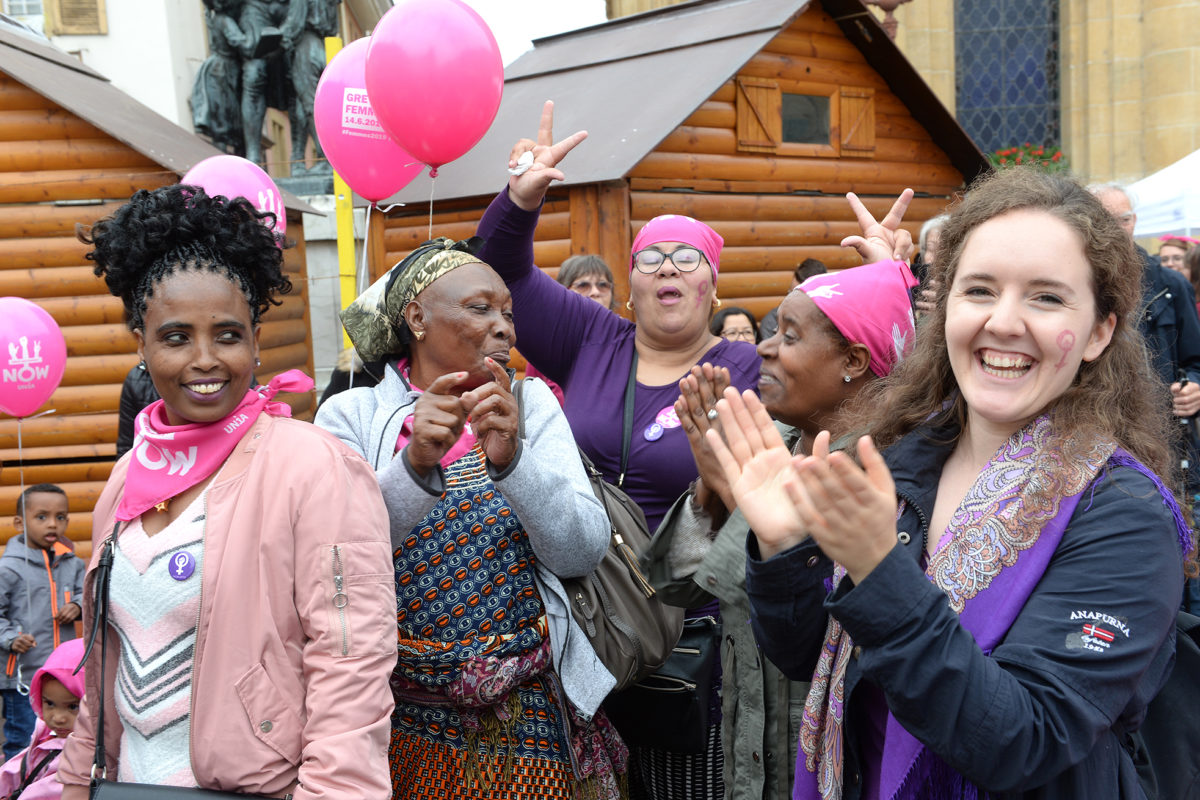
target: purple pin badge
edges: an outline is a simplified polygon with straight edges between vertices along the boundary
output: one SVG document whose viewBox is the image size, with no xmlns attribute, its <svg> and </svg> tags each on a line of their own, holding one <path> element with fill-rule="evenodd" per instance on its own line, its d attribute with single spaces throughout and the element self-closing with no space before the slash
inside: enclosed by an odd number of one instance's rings
<svg viewBox="0 0 1200 800">
<path fill-rule="evenodd" d="M 652 423 L 644 429 L 643 434 L 644 439 L 649 442 L 654 442 L 661 438 L 664 432 L 663 426 L 657 422 Z"/>
<path fill-rule="evenodd" d="M 189 579 L 195 571 L 195 557 L 189 552 L 185 551 L 181 551 L 173 555 L 169 560 L 169 572 L 172 578 L 178 581 L 183 581 Z"/>
</svg>

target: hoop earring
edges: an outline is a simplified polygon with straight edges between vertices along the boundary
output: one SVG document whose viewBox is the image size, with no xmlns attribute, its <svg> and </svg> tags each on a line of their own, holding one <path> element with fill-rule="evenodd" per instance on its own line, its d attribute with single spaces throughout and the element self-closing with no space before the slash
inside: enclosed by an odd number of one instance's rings
<svg viewBox="0 0 1200 800">
<path fill-rule="evenodd" d="M 635 309 L 634 308 L 631 300 L 628 300 L 625 305 L 626 309 L 631 311 Z"/>
<path fill-rule="evenodd" d="M 713 308 L 718 309 L 722 306 L 722 302 L 720 298 L 714 296 L 713 301 Z"/>
</svg>

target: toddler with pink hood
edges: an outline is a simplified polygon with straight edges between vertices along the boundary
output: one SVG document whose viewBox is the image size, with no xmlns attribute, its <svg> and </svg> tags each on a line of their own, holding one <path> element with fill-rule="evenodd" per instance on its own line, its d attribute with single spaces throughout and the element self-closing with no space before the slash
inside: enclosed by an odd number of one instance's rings
<svg viewBox="0 0 1200 800">
<path fill-rule="evenodd" d="M 43 666 L 34 674 L 30 687 L 30 702 L 38 718 L 30 746 L 0 767 L 0 799 L 42 800 L 61 797 L 63 787 L 57 780 L 58 759 L 67 737 L 74 727 L 85 685 L 85 670 L 72 674 L 84 655 L 83 639 L 72 639 L 62 644 L 53 651 Z"/>
</svg>

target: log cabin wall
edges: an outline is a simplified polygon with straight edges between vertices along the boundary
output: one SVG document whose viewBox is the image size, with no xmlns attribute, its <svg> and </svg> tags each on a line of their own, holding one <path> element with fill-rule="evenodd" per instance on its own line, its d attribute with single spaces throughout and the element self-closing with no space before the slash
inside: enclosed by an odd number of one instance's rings
<svg viewBox="0 0 1200 800">
<path fill-rule="evenodd" d="M 684 213 L 707 222 L 725 238 L 718 292 L 726 304 L 746 307 L 760 318 L 779 303 L 790 284 L 791 271 L 805 258 L 817 258 L 833 270 L 858 265 L 858 255 L 839 246 L 841 239 L 859 231 L 843 195 L 855 190 L 878 219 L 886 213 L 897 194 L 908 186 L 920 193 L 906 214 L 905 227 L 916 237 L 922 222 L 944 211 L 963 181 L 961 174 L 828 14 L 813 4 L 694 112 L 629 174 L 631 226 L 634 231 L 657 214 Z M 758 120 L 776 115 L 781 92 L 830 97 L 831 143 L 823 147 L 780 143 L 778 129 L 764 130 Z"/>
<path fill-rule="evenodd" d="M 61 485 L 68 495 L 71 516 L 67 534 L 83 558 L 90 554 L 91 512 L 114 464 L 121 385 L 129 369 L 138 363 L 135 340 L 124 324 L 122 303 L 110 294 L 85 257 L 88 247 L 75 238 L 76 223 L 87 225 L 115 211 L 134 191 L 178 183 L 179 175 L 0 72 L 0 295 L 28 298 L 52 315 L 63 331 L 69 356 L 61 385 L 37 413 L 53 408 L 55 413 L 21 422 L 19 452 L 17 420 L 0 413 L 0 543 L 14 534 L 12 523 L 23 471 L 25 486 L 46 482 Z M 293 293 L 264 317 L 260 343 L 262 366 L 255 374 L 263 381 L 293 366 L 312 371 L 303 240 L 285 254 L 285 268 L 294 286 Z M 312 418 L 312 394 L 286 397 L 298 416 Z M 289 214 L 289 230 L 302 231 L 300 213 Z"/>
</svg>

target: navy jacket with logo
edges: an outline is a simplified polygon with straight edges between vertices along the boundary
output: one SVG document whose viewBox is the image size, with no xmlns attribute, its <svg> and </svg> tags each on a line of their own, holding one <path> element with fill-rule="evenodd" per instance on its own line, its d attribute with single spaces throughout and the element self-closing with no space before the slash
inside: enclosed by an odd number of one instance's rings
<svg viewBox="0 0 1200 800">
<path fill-rule="evenodd" d="M 1081 499 L 1042 578 L 1003 640 L 985 656 L 938 589 L 927 579 L 919 562 L 942 468 L 951 448 L 915 431 L 884 454 L 906 508 L 896 526 L 902 542 L 857 586 L 847 577 L 827 596 L 824 583 L 833 565 L 810 540 L 763 562 L 752 534 L 748 540 L 747 585 L 755 634 L 766 656 L 793 679 L 810 679 L 830 613 L 839 620 L 856 645 L 846 675 L 845 799 L 856 800 L 861 789 L 855 689 L 865 680 L 880 688 L 896 720 L 949 765 L 995 798 L 1143 798 L 1133 762 L 1126 748 L 1126 735 L 1141 724 L 1148 704 L 1166 680 L 1174 660 L 1174 622 L 1183 576 L 1175 522 L 1152 481 L 1135 470 L 1120 466 L 1101 473 Z M 1099 636 L 1084 636 L 1087 625 L 1099 626 Z"/>
</svg>

